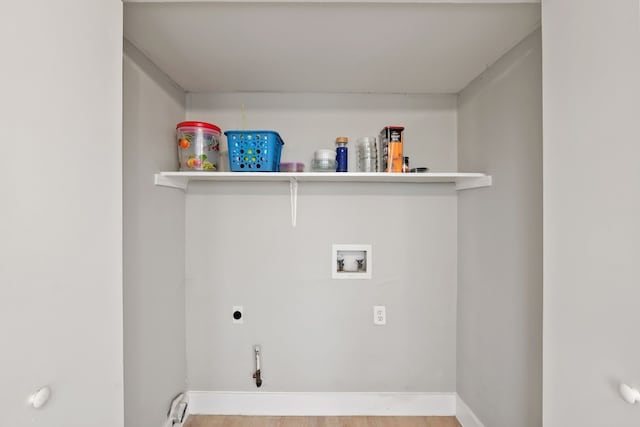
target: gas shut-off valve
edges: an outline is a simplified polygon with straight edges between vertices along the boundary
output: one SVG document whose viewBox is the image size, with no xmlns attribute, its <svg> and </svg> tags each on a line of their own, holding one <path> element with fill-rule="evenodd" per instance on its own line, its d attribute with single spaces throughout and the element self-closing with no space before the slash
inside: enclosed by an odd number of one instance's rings
<svg viewBox="0 0 640 427">
<path fill-rule="evenodd" d="M 262 384 L 261 373 L 260 360 L 261 354 L 261 349 L 259 345 L 255 345 L 254 348 L 256 370 L 253 376 L 256 382 L 256 386 L 259 388 Z"/>
</svg>

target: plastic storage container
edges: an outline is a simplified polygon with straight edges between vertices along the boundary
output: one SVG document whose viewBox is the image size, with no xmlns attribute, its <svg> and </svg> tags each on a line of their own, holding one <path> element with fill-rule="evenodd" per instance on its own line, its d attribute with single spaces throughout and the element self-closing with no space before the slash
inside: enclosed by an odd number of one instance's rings
<svg viewBox="0 0 640 427">
<path fill-rule="evenodd" d="M 279 170 L 281 153 L 284 143 L 278 132 L 267 130 L 249 130 L 243 131 L 232 130 L 224 132 L 227 137 L 230 169 L 234 172 L 278 172 Z"/>
<path fill-rule="evenodd" d="M 304 163 L 300 162 L 282 162 L 284 163 L 280 163 L 280 172 L 303 172 L 305 167 Z"/>
<path fill-rule="evenodd" d="M 218 169 L 219 149 L 219 144 L 221 135 L 221 131 L 219 127 L 210 123 L 193 121 L 180 122 L 176 127 L 176 132 L 178 151 L 179 167 L 180 171 L 214 171 Z"/>
<path fill-rule="evenodd" d="M 337 164 L 336 159 L 336 151 L 327 149 L 321 149 L 314 152 L 314 157 L 311 163 L 311 167 L 312 171 L 317 172 L 335 172 Z"/>
</svg>

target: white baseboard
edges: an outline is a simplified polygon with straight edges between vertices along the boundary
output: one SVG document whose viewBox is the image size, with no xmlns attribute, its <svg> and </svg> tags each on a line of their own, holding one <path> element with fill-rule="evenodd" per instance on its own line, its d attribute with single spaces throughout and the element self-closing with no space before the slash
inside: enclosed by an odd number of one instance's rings
<svg viewBox="0 0 640 427">
<path fill-rule="evenodd" d="M 405 393 L 383 392 L 377 393 L 357 392 L 237 392 L 191 391 L 188 394 L 188 413 L 204 415 L 254 415 L 277 416 L 355 416 L 359 415 L 382 416 L 456 416 L 456 393 Z M 474 427 L 470 424 L 464 427 Z"/>
<path fill-rule="evenodd" d="M 458 420 L 463 427 L 484 427 L 484 425 L 473 412 L 466 404 L 461 398 L 460 396 L 456 394 L 456 416 Z"/>
</svg>

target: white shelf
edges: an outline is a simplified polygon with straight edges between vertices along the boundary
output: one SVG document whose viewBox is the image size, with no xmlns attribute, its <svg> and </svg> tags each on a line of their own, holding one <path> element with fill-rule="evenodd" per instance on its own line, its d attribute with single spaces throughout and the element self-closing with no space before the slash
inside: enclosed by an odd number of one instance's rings
<svg viewBox="0 0 640 427">
<path fill-rule="evenodd" d="M 292 173 L 252 172 L 161 172 L 155 175 L 155 185 L 175 188 L 186 190 L 190 181 L 250 182 L 346 182 L 369 183 L 408 183 L 413 184 L 454 183 L 456 190 L 462 190 L 490 186 L 492 182 L 492 176 L 480 173 L 344 173 L 316 173 L 312 172 Z"/>
</svg>

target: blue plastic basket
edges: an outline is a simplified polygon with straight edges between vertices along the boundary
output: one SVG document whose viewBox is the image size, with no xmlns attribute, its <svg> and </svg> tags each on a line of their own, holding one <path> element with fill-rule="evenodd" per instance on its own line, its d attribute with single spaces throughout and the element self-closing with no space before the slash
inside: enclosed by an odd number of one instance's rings
<svg viewBox="0 0 640 427">
<path fill-rule="evenodd" d="M 241 131 L 231 130 L 224 132 L 227 137 L 230 169 L 234 172 L 279 172 L 279 167 L 282 148 L 284 142 L 278 133 L 274 131 L 264 130 L 249 130 Z"/>
</svg>

